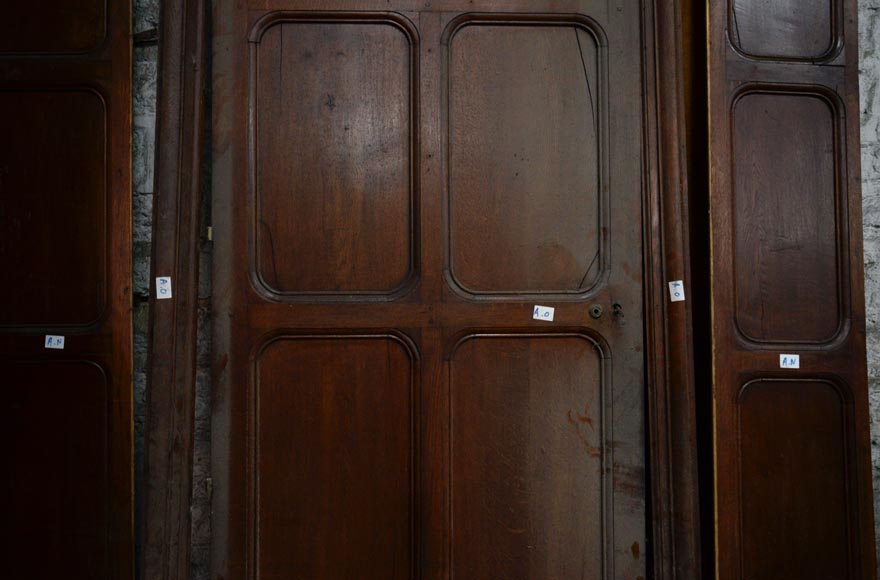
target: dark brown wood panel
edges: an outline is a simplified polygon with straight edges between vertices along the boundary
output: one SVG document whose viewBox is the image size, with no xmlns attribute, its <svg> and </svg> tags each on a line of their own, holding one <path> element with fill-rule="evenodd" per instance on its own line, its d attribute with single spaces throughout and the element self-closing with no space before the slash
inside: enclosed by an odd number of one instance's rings
<svg viewBox="0 0 880 580">
<path fill-rule="evenodd" d="M 0 479 L 3 501 L 0 528 L 5 575 L 14 578 L 92 580 L 133 578 L 134 569 L 131 350 L 131 9 L 129 1 L 48 1 L 9 4 L 0 25 L 0 133 L 0 264 L 5 279 L 0 296 L 0 373 L 3 389 L 2 431 L 5 464 Z M 47 335 L 64 337 L 63 348 L 47 348 Z"/>
<path fill-rule="evenodd" d="M 0 361 L 4 387 L 0 404 L 0 456 L 19 473 L 0 479 L 0 507 L 4 521 L 16 522 L 16 527 L 5 525 L 0 528 L 4 574 L 11 578 L 81 578 L 98 579 L 110 577 L 110 499 L 111 495 L 109 433 L 110 381 L 101 366 L 89 361 L 61 360 L 48 363 Z"/>
<path fill-rule="evenodd" d="M 771 59 L 818 60 L 827 57 L 835 52 L 839 41 L 840 7 L 844 0 L 775 0 L 771 2 L 760 0 L 730 0 L 728 25 L 730 41 L 742 53 L 750 57 Z"/>
<path fill-rule="evenodd" d="M 416 562 L 415 514 L 418 501 L 414 487 L 414 466 L 417 360 L 410 344 L 396 336 L 280 336 L 261 348 L 256 360 L 253 468 L 260 475 L 256 487 L 256 573 L 262 579 L 412 579 Z"/>
<path fill-rule="evenodd" d="M 112 0 L 36 0 L 32 2 L 10 2 L 5 8 L 4 17 L 0 25 L 0 53 L 23 54 L 49 54 L 86 53 L 100 48 L 107 36 L 108 3 Z"/>
<path fill-rule="evenodd" d="M 286 297 L 298 295 L 392 294 L 414 280 L 414 212 L 416 205 L 413 154 L 415 40 L 412 31 L 393 20 L 362 22 L 305 20 L 293 13 L 275 15 L 255 28 L 253 53 L 255 78 L 250 97 L 255 104 L 256 167 L 255 277 L 267 293 Z"/>
<path fill-rule="evenodd" d="M 709 5 L 709 75 L 711 136 L 710 173 L 711 192 L 715 481 L 717 569 L 719 580 L 795 577 L 858 579 L 875 578 L 875 566 L 866 367 L 862 261 L 856 6 L 856 1 L 756 2 L 730 0 Z M 763 30 L 763 40 L 740 52 L 725 41 L 737 23 L 727 18 L 738 14 L 740 32 Z M 750 10 L 756 13 L 745 25 L 742 16 Z M 783 364 L 797 354 L 798 366 Z"/>
<path fill-rule="evenodd" d="M 686 327 L 686 303 L 666 325 L 664 268 L 679 221 L 662 233 L 659 203 L 677 203 L 679 168 L 659 158 L 655 86 L 655 39 L 644 27 L 654 8 L 637 0 L 603 1 L 381 0 L 238 2 L 224 0 L 214 5 L 214 361 L 214 575 L 229 580 L 264 577 L 464 578 L 647 577 L 650 560 L 646 502 L 646 389 L 655 402 L 687 384 L 665 359 L 665 329 Z M 556 308 L 553 322 L 532 319 L 536 304 Z M 655 568 L 674 578 L 675 559 L 666 551 Z M 656 524 L 670 538 L 669 511 Z M 408 350 L 376 336 L 397 337 Z M 505 531 L 505 517 L 520 526 Z"/>
<path fill-rule="evenodd" d="M 448 49 L 449 218 L 450 276 L 463 292 L 482 295 L 504 295 L 585 293 L 597 283 L 603 268 L 601 226 L 604 164 L 600 163 L 601 140 L 607 130 L 600 128 L 607 112 L 604 94 L 608 84 L 600 75 L 600 40 L 587 19 L 508 26 L 490 21 L 461 21 L 454 30 L 449 30 Z"/>
<path fill-rule="evenodd" d="M 748 90 L 737 97 L 732 110 L 732 196 L 735 248 L 736 320 L 738 329 L 746 339 L 757 342 L 820 343 L 832 340 L 844 326 L 839 274 L 846 272 L 846 265 L 839 263 L 838 209 L 840 165 L 836 105 L 825 96 L 817 93 Z"/>
<path fill-rule="evenodd" d="M 601 459 L 611 429 L 606 426 L 607 383 L 606 354 L 590 336 L 525 335 L 467 336 L 457 346 L 451 358 L 452 453 L 452 576 L 474 580 L 603 577 L 603 556 L 609 531 L 604 518 L 603 477 Z"/>
<path fill-rule="evenodd" d="M 0 270 L 15 274 L 15 284 L 4 284 L 0 292 L 0 303 L 11 306 L 0 309 L 0 327 L 70 326 L 84 328 L 98 323 L 107 306 L 107 273 L 108 251 L 106 229 L 108 220 L 107 111 L 101 92 L 85 88 L 0 90 L 0 132 L 6 137 L 0 141 L 0 156 L 3 166 L 0 176 Z"/>
<path fill-rule="evenodd" d="M 743 497 L 743 528 L 752 535 L 742 549 L 743 577 L 756 580 L 768 580 L 782 578 L 852 578 L 853 565 L 848 538 L 848 483 L 846 474 L 850 467 L 846 441 L 852 438 L 851 405 L 847 395 L 831 382 L 817 381 L 777 380 L 755 380 L 744 385 L 738 400 L 740 419 L 740 478 Z M 810 525 L 805 525 L 800 514 L 810 514 Z M 821 552 L 811 553 L 811 547 L 823 545 Z M 797 492 L 790 487 L 796 480 Z"/>
</svg>

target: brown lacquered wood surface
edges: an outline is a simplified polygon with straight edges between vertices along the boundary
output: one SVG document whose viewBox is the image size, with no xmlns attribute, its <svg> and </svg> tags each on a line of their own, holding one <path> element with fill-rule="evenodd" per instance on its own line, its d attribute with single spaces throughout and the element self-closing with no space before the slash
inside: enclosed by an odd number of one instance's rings
<svg viewBox="0 0 880 580">
<path fill-rule="evenodd" d="M 284 296 L 319 294 L 391 294 L 409 281 L 413 276 L 415 227 L 411 209 L 415 200 L 412 138 L 417 130 L 413 123 L 415 80 L 410 73 L 411 47 L 405 32 L 382 23 L 358 24 L 282 21 L 264 29 L 254 54 L 256 70 L 254 93 L 256 104 L 256 264 L 256 277 L 265 291 Z M 319 183 L 323 196 L 315 195 L 314 186 Z"/>
<path fill-rule="evenodd" d="M 838 164 L 835 153 L 840 152 L 834 108 L 821 94 L 757 92 L 745 94 L 734 104 L 732 156 L 734 165 L 732 199 L 735 241 L 734 276 L 737 330 L 747 339 L 754 342 L 826 342 L 834 338 L 843 322 L 841 315 L 843 305 L 838 287 L 837 189 L 835 168 Z"/>
<path fill-rule="evenodd" d="M 605 167 L 598 158 L 606 136 L 599 124 L 606 114 L 605 85 L 599 78 L 599 39 L 587 27 L 513 27 L 488 24 L 463 28 L 450 43 L 447 83 L 449 140 L 449 269 L 452 282 L 463 291 L 481 295 L 584 293 L 596 284 L 607 256 L 601 256 L 601 214 Z M 516 91 L 497 91 L 503 83 L 515 87 Z"/>
<path fill-rule="evenodd" d="M 418 360 L 412 346 L 397 336 L 289 336 L 280 336 L 265 346 L 256 357 L 258 382 L 255 386 L 255 459 L 259 476 L 256 488 L 257 555 L 262 578 L 343 578 L 386 579 L 411 578 L 415 569 L 417 495 L 415 487 L 416 467 L 413 451 Z"/>
<path fill-rule="evenodd" d="M 793 578 L 874 579 L 875 573 L 865 346 L 858 138 L 858 83 L 855 2 L 824 0 L 797 3 L 735 0 L 710 5 L 710 70 L 713 345 L 715 419 L 717 572 L 720 580 Z M 781 369 L 780 355 L 800 354 L 800 369 Z"/>
<path fill-rule="evenodd" d="M 688 521 L 687 453 L 668 454 L 670 441 L 687 441 L 679 414 L 688 395 L 688 371 L 665 346 L 670 328 L 688 342 L 686 305 L 666 316 L 663 267 L 679 279 L 686 277 L 680 216 L 661 232 L 660 205 L 681 202 L 676 155 L 660 158 L 656 131 L 664 123 L 664 142 L 677 143 L 675 86 L 647 95 L 644 88 L 675 77 L 676 24 L 666 11 L 662 27 L 645 32 L 642 24 L 655 21 L 654 9 L 636 1 L 602 2 L 339 1 L 281 0 L 275 3 L 218 1 L 214 14 L 214 261 L 213 574 L 219 578 L 329 579 L 378 578 L 462 579 L 647 578 L 649 565 L 668 578 L 696 578 L 685 530 L 673 541 L 677 524 Z M 667 540 L 654 562 L 648 539 L 646 454 L 657 449 L 658 530 Z M 646 439 L 646 396 L 650 397 L 664 440 Z M 533 320 L 536 304 L 556 308 L 554 322 Z M 672 481 L 686 482 L 673 494 Z"/>
<path fill-rule="evenodd" d="M 131 388 L 131 212 L 130 199 L 131 79 L 130 6 L 128 2 L 49 1 L 6 5 L 0 29 L 0 216 L 0 263 L 5 281 L 0 296 L 0 372 L 4 468 L 0 477 L 0 554 L 4 578 L 128 579 L 133 577 L 133 504 Z M 65 336 L 64 349 L 46 349 L 45 335 Z"/>
<path fill-rule="evenodd" d="M 821 506 L 843 507 L 847 503 L 847 443 L 845 436 L 849 419 L 847 408 L 851 403 L 836 384 L 820 380 L 805 381 L 775 379 L 750 381 L 739 395 L 741 447 L 741 484 L 747 501 L 743 503 L 742 524 L 750 536 L 743 546 L 743 578 L 781 578 L 800 577 L 833 578 L 848 577 L 849 562 L 847 509 L 829 509 Z M 786 551 L 789 543 L 823 547 L 808 558 L 781 558 L 777 554 Z M 805 524 L 803 514 L 820 515 L 818 523 Z M 768 526 L 767 514 L 779 514 L 779 519 Z M 792 481 L 798 481 L 796 489 L 791 486 Z"/>
<path fill-rule="evenodd" d="M 650 464 L 651 540 L 650 553 L 655 580 L 701 578 L 701 523 L 699 519 L 698 496 L 694 355 L 696 348 L 693 300 L 702 271 L 690 269 L 689 216 L 691 197 L 700 184 L 690 184 L 693 144 L 690 139 L 693 129 L 688 108 L 694 101 L 687 66 L 691 31 L 690 4 L 686 2 L 660 2 L 648 8 L 646 38 L 654 50 L 646 51 L 646 85 L 649 107 L 647 120 L 649 157 L 646 169 L 650 191 L 643 215 L 651 216 L 650 239 L 646 262 L 646 314 L 645 326 L 647 370 L 648 452 Z M 668 284 L 669 280 L 682 280 L 689 297 L 685 302 L 669 302 Z"/>
<path fill-rule="evenodd" d="M 456 347 L 449 360 L 452 416 L 452 517 L 455 524 L 452 542 L 453 578 L 555 578 L 602 577 L 603 531 L 603 486 L 601 425 L 606 421 L 602 399 L 608 396 L 602 348 L 587 336 L 469 336 Z"/>
<path fill-rule="evenodd" d="M 47 56 L 65 54 L 86 54 L 106 47 L 110 40 L 108 31 L 118 23 L 109 21 L 113 16 L 109 0 L 37 0 L 32 3 L 13 2 L 9 4 L 0 27 L 0 54 L 10 55 L 39 54 Z"/>
<path fill-rule="evenodd" d="M 96 579 L 110 577 L 108 550 L 112 525 L 111 506 L 108 500 L 113 490 L 107 408 L 110 386 L 108 377 L 100 366 L 91 361 L 60 360 L 56 361 L 2 361 L 0 365 L 4 384 L 0 420 L 4 458 L 12 468 L 0 480 L 3 520 L 3 545 L 0 549 L 11 578 L 54 578 L 63 572 L 66 577 Z"/>
<path fill-rule="evenodd" d="M 3 134 L 10 136 L 0 144 L 0 155 L 6 168 L 2 186 L 5 192 L 0 202 L 0 267 L 17 281 L 0 289 L 0 301 L 8 305 L 0 314 L 0 324 L 9 327 L 57 324 L 75 326 L 89 326 L 97 323 L 104 313 L 107 299 L 107 210 L 109 187 L 104 157 L 108 144 L 107 109 L 102 93 L 85 86 L 58 90 L 11 90 L 0 93 Z M 58 170 L 46 170 L 50 158 Z"/>
</svg>

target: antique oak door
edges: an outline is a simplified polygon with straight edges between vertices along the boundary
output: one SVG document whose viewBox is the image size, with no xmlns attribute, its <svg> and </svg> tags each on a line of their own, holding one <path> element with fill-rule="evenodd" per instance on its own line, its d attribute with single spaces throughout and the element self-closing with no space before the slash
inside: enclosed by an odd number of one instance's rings
<svg viewBox="0 0 880 580">
<path fill-rule="evenodd" d="M 214 32 L 215 446 L 214 577 L 232 579 L 521 579 L 628 578 L 646 576 L 642 205 L 644 200 L 641 5 L 637 0 L 492 0 L 391 1 L 225 0 L 215 3 Z"/>
</svg>

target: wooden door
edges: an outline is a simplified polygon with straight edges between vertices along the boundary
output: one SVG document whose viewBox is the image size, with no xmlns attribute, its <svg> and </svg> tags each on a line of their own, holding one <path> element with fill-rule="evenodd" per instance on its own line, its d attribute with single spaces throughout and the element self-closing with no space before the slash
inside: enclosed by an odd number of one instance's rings
<svg viewBox="0 0 880 580">
<path fill-rule="evenodd" d="M 716 478 L 718 569 L 720 579 L 768 580 L 782 578 L 862 579 L 875 577 L 862 266 L 862 238 L 858 134 L 859 126 L 856 2 L 851 0 L 732 0 L 710 3 L 711 160 Z"/>
<path fill-rule="evenodd" d="M 6 2 L 0 22 L 0 270 L 0 451 L 4 463 L 0 480 L 0 556 L 4 578 L 130 579 L 133 575 L 131 361 L 131 257 L 130 164 L 131 121 L 130 3 L 122 1 L 82 0 L 45 0 L 41 2 Z"/>
<path fill-rule="evenodd" d="M 215 242 L 214 575 L 231 579 L 491 579 L 634 578 L 646 576 L 644 269 L 647 138 L 643 133 L 642 3 L 637 2 L 487 0 L 371 1 L 257 0 L 214 4 L 214 238 Z"/>
</svg>

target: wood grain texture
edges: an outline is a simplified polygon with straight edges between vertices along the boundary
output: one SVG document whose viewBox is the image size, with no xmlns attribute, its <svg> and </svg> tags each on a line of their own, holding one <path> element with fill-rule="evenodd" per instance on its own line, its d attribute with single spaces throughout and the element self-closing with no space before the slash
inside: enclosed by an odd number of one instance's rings
<svg viewBox="0 0 880 580">
<path fill-rule="evenodd" d="M 739 423 L 741 454 L 739 470 L 743 498 L 743 529 L 749 530 L 750 538 L 743 548 L 743 577 L 757 579 L 800 577 L 836 578 L 853 577 L 848 530 L 848 484 L 846 475 L 851 466 L 847 441 L 852 435 L 851 400 L 837 385 L 823 381 L 777 380 L 754 380 L 745 385 L 739 395 L 740 418 Z M 822 546 L 822 550 L 806 558 L 793 558 L 782 555 L 790 550 L 790 541 L 797 545 Z M 804 525 L 802 514 L 810 513 L 810 525 Z M 790 487 L 793 480 L 798 482 L 796 492 Z"/>
<path fill-rule="evenodd" d="M 840 277 L 846 276 L 847 264 L 842 264 L 837 223 L 840 209 L 839 157 L 837 107 L 821 93 L 748 92 L 738 95 L 732 112 L 733 166 L 731 201 L 736 240 L 735 259 L 736 327 L 745 339 L 756 342 L 829 342 L 844 328 L 844 298 L 840 294 Z"/>
<path fill-rule="evenodd" d="M 516 579 L 603 577 L 603 555 L 609 544 L 603 520 L 604 505 L 601 457 L 611 431 L 607 421 L 608 372 L 602 347 L 587 336 L 524 335 L 468 336 L 458 344 L 450 359 L 450 382 L 453 425 L 451 438 L 452 500 L 452 577 L 490 580 L 499 577 Z"/>
<path fill-rule="evenodd" d="M 82 54 L 101 49 L 107 38 L 109 0 L 38 0 L 32 3 L 13 2 L 7 5 L 3 20 L 0 24 L 0 54 L 21 55 L 44 54 Z"/>
<path fill-rule="evenodd" d="M 255 488 L 257 548 L 255 567 L 259 579 L 400 579 L 413 577 L 417 562 L 416 512 L 419 502 L 414 455 L 418 425 L 414 415 L 418 386 L 418 359 L 408 342 L 396 336 L 286 336 L 277 337 L 261 348 L 256 360 L 254 424 L 253 468 L 259 475 Z"/>
<path fill-rule="evenodd" d="M 129 2 L 51 1 L 7 6 L 0 29 L 0 127 L 5 138 L 0 146 L 0 260 L 5 282 L 0 300 L 0 374 L 3 378 L 3 434 L 5 463 L 0 479 L 3 501 L 0 529 L 4 575 L 14 578 L 131 579 L 134 575 L 131 308 L 131 8 Z M 46 334 L 66 336 L 63 351 L 44 347 Z"/>
<path fill-rule="evenodd" d="M 4 385 L 0 419 L 3 457 L 19 474 L 4 475 L 0 483 L 0 504 L 5 522 L 15 523 L 14 531 L 5 526 L 2 535 L 2 551 L 7 575 L 12 578 L 46 578 L 59 577 L 98 579 L 110 577 L 111 506 L 109 500 L 112 493 L 108 407 L 110 395 L 109 378 L 102 367 L 90 361 L 69 360 L 46 362 L 0 362 Z M 51 558 L 39 555 L 52 554 Z"/>
<path fill-rule="evenodd" d="M 776 0 L 772 2 L 762 2 L 758 0 L 730 0 L 727 26 L 731 43 L 742 53 L 750 57 L 774 60 L 781 59 L 808 61 L 825 59 L 835 53 L 841 41 L 841 9 L 845 0 Z"/>
<path fill-rule="evenodd" d="M 720 580 L 803 576 L 848 579 L 875 578 L 875 570 L 865 344 L 858 141 L 858 81 L 855 2 L 807 2 L 794 18 L 787 1 L 763 3 L 763 28 L 798 30 L 798 39 L 780 32 L 772 41 L 787 47 L 758 62 L 724 44 L 730 2 L 711 5 L 709 69 L 711 140 L 712 266 L 716 481 L 717 572 Z M 802 43 L 818 37 L 814 32 L 828 26 L 843 25 L 841 50 L 822 58 Z M 800 369 L 780 369 L 781 354 L 800 354 Z M 811 56 L 818 62 L 801 62 Z"/>
<path fill-rule="evenodd" d="M 515 577 L 533 579 L 584 574 L 608 578 L 646 578 L 649 566 L 677 575 L 673 549 L 653 562 L 647 541 L 646 388 L 658 401 L 688 384 L 665 351 L 666 327 L 661 305 L 646 302 L 645 272 L 682 259 L 680 220 L 663 231 L 660 204 L 674 204 L 679 190 L 660 186 L 661 164 L 671 183 L 681 180 L 680 167 L 659 158 L 657 105 L 671 94 L 643 96 L 659 77 L 643 75 L 642 48 L 654 55 L 655 39 L 643 36 L 643 4 L 629 0 L 610 5 L 592 0 L 395 2 L 286 0 L 277 4 L 218 2 L 214 14 L 214 261 L 213 574 L 227 580 L 305 574 L 317 578 L 345 577 L 357 565 L 369 576 L 430 579 Z M 460 247 L 482 262 L 470 275 L 486 296 L 457 287 L 450 273 L 461 264 Z M 486 219 L 453 234 L 461 217 L 456 195 L 465 194 Z M 412 278 L 403 286 L 393 286 L 401 267 L 407 236 L 412 240 Z M 553 325 L 531 319 L 538 293 L 558 314 Z M 613 249 L 589 283 L 578 287 L 602 243 Z M 400 200 L 406 169 L 419 194 L 405 215 Z M 655 487 L 669 500 L 675 456 L 656 463 L 669 479 Z M 539 260 L 548 239 L 576 261 Z M 408 343 L 411 357 L 377 346 L 389 335 Z M 385 70 L 357 69 L 363 53 L 388 64 Z M 659 270 L 651 278 L 651 300 L 664 301 Z M 523 525 L 493 537 L 483 531 L 503 528 L 502 516 Z M 683 333 L 687 322 L 684 308 L 672 317 L 671 328 Z M 407 470 L 412 468 L 412 508 L 403 502 Z M 510 142 L 525 146 L 534 157 L 519 162 Z M 401 384 L 412 371 L 417 379 L 407 402 Z M 523 187 L 513 179 L 523 163 L 532 173 Z M 587 80 L 605 93 L 591 108 Z M 672 529 L 672 509 L 659 516 L 657 528 Z M 365 545 L 385 544 L 365 565 Z M 608 125 L 591 137 L 592 116 Z M 411 125 L 404 148 L 402 107 Z M 680 578 L 693 578 L 682 554 Z M 661 433 L 682 417 L 663 417 Z M 399 437 L 411 431 L 409 456 Z M 605 437 L 587 434 L 592 419 Z M 604 307 L 598 319 L 589 315 L 591 304 Z M 614 75 L 603 76 L 603 52 Z M 367 157 L 361 149 L 388 143 Z M 318 506 L 338 516 L 319 519 Z M 645 342 L 646 318 L 652 330 L 650 345 Z M 270 220 L 271 243 L 260 220 Z M 577 478 L 553 468 L 564 463 Z M 548 116 L 532 105 L 543 99 Z M 307 82 L 293 84 L 291 71 Z"/>
<path fill-rule="evenodd" d="M 173 300 L 156 300 L 154 291 L 150 305 L 149 368 L 145 425 L 145 492 L 142 497 L 140 531 L 143 545 L 139 566 L 141 577 L 168 580 L 190 578 L 190 506 L 192 489 L 198 296 L 201 188 L 203 149 L 207 14 L 202 0 L 168 0 L 162 4 L 158 98 L 156 162 L 151 271 L 154 276 L 171 276 Z"/>
<path fill-rule="evenodd" d="M 256 76 L 250 97 L 256 104 L 256 217 L 256 278 L 269 294 L 281 295 L 393 294 L 413 279 L 416 201 L 412 140 L 415 108 L 412 66 L 415 47 L 406 29 L 382 20 L 373 24 L 304 22 L 277 20 L 261 29 L 254 50 Z"/>
<path fill-rule="evenodd" d="M 107 308 L 108 260 L 107 228 L 109 195 L 107 157 L 108 113 L 102 93 L 86 87 L 73 87 L 61 90 L 37 89 L 0 91 L 0 131 L 8 137 L 0 145 L 0 158 L 5 168 L 2 185 L 5 194 L 0 199 L 0 270 L 15 274 L 16 284 L 4 284 L 0 294 L 0 301 L 7 305 L 0 314 L 0 326 L 9 328 L 57 325 L 83 329 L 99 324 Z M 47 171 L 48 159 L 54 167 Z M 86 229 L 82 224 L 95 224 Z"/>
<path fill-rule="evenodd" d="M 688 82 L 686 63 L 689 53 L 684 44 L 690 20 L 687 3 L 659 2 L 646 9 L 646 43 L 654 48 L 646 52 L 646 76 L 647 96 L 646 139 L 649 155 L 645 161 L 649 193 L 643 212 L 652 217 L 650 224 L 645 223 L 645 237 L 651 242 L 646 246 L 645 323 L 647 374 L 648 457 L 650 462 L 651 546 L 652 571 L 656 579 L 694 579 L 702 577 L 700 547 L 701 525 L 698 501 L 697 453 L 695 368 L 694 299 L 702 274 L 699 269 L 691 271 L 690 202 L 700 187 L 691 183 L 693 162 L 701 148 L 689 140 L 693 130 L 688 108 L 694 101 Z M 682 280 L 689 295 L 685 302 L 669 302 L 668 284 L 672 280 Z"/>
<path fill-rule="evenodd" d="M 602 210 L 606 168 L 599 158 L 605 131 L 601 126 L 608 109 L 604 98 L 608 80 L 600 76 L 600 44 L 595 32 L 580 23 L 549 27 L 510 27 L 486 22 L 449 31 L 448 97 L 449 163 L 450 278 L 465 292 L 481 295 L 506 295 L 587 293 L 597 282 L 603 270 Z M 496 91 L 501 84 L 509 88 L 505 91 Z"/>
</svg>

